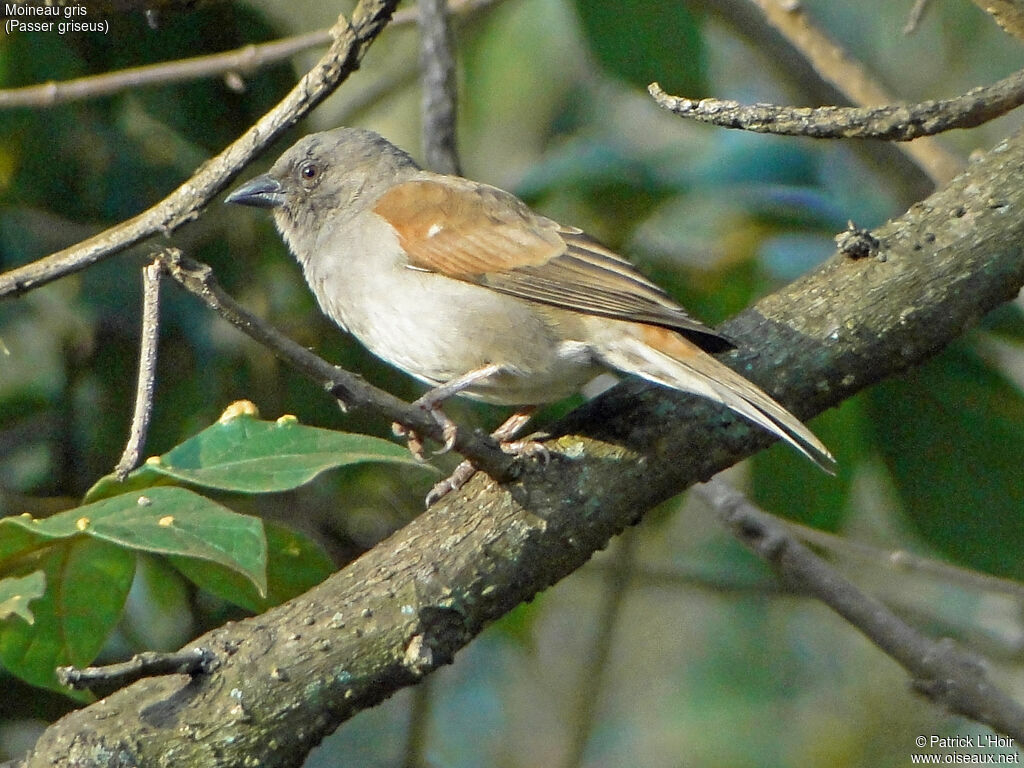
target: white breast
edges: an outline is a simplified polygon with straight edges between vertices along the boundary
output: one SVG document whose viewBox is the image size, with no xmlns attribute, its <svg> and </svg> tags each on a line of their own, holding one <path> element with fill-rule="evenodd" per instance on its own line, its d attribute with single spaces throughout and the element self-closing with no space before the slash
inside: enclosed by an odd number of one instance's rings
<svg viewBox="0 0 1024 768">
<path fill-rule="evenodd" d="M 302 263 L 306 278 L 325 313 L 362 342 L 376 356 L 433 386 L 490 363 L 508 365 L 514 372 L 483 383 L 465 392 L 469 396 L 495 403 L 520 405 L 554 401 L 569 395 L 598 373 L 586 342 L 566 336 L 565 313 L 501 294 L 487 288 L 407 267 L 392 228 L 371 213 L 362 218 L 373 218 L 359 236 L 350 228 L 332 231 L 328 240 L 318 240 L 316 252 L 327 256 Z"/>
</svg>

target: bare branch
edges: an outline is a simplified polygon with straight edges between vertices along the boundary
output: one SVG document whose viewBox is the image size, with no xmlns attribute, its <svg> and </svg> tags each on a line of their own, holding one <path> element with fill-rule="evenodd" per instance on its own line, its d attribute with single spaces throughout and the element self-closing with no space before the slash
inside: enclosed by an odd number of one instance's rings
<svg viewBox="0 0 1024 768">
<path fill-rule="evenodd" d="M 224 75 L 230 72 L 249 74 L 308 49 L 329 44 L 331 40 L 329 30 L 323 29 L 271 42 L 247 46 L 232 51 L 130 68 L 58 82 L 52 81 L 35 85 L 0 90 L 0 109 L 19 107 L 46 108 L 75 101 L 102 97 L 130 89 L 181 82 Z"/>
<path fill-rule="evenodd" d="M 104 666 L 77 668 L 69 666 L 57 667 L 56 676 L 61 683 L 74 689 L 111 692 L 144 678 L 158 675 L 185 674 L 189 675 L 208 674 L 215 668 L 217 660 L 213 652 L 204 648 L 196 647 L 174 652 L 145 652 L 135 655 L 128 661 Z"/>
<path fill-rule="evenodd" d="M 257 121 L 250 129 L 218 155 L 201 166 L 194 175 L 161 201 L 145 211 L 80 243 L 0 275 L 0 298 L 20 293 L 85 268 L 155 234 L 168 235 L 181 225 L 198 217 L 200 210 L 237 175 L 246 164 L 274 141 L 277 137 L 330 94 L 358 65 L 367 48 L 386 25 L 398 0 L 361 0 L 354 13 L 351 24 L 343 15 L 331 30 L 334 41 L 321 59 L 296 85 L 282 101 Z"/>
<path fill-rule="evenodd" d="M 881 87 L 862 64 L 850 57 L 840 45 L 812 23 L 799 4 L 788 0 L 748 0 L 761 9 L 767 21 L 804 54 L 818 72 L 856 105 L 863 106 L 893 103 L 899 101 Z M 962 160 L 931 139 L 910 145 L 904 149 L 936 183 L 947 181 L 960 171 L 963 165 Z"/>
<path fill-rule="evenodd" d="M 913 34 L 916 30 L 929 4 L 929 0 L 915 0 L 914 4 L 911 9 L 908 15 L 907 21 L 903 29 L 903 34 L 908 35 Z"/>
<path fill-rule="evenodd" d="M 1009 112 L 1024 103 L 1024 69 L 988 86 L 979 87 L 951 99 L 858 108 L 850 107 L 824 106 L 815 108 L 782 106 L 766 104 L 742 105 L 736 102 L 713 99 L 694 100 L 668 95 L 654 82 L 647 90 L 660 106 L 680 116 L 719 126 L 756 132 L 817 138 L 865 138 L 892 141 L 908 141 L 954 129 L 975 127 Z"/>
<path fill-rule="evenodd" d="M 1024 742 L 1024 707 L 990 682 L 979 661 L 958 650 L 950 640 L 933 641 L 904 622 L 879 600 L 862 592 L 795 538 L 785 524 L 752 505 L 744 496 L 719 479 L 694 487 L 695 492 L 714 509 L 722 521 L 742 543 L 775 568 L 782 579 L 807 595 L 819 599 L 854 626 L 913 676 L 915 688 L 944 706 L 952 713 L 967 716 L 1013 738 L 1019 743 Z"/>
<path fill-rule="evenodd" d="M 460 175 L 456 138 L 456 88 L 455 65 L 448 19 L 447 0 L 420 0 L 418 6 L 420 13 L 420 55 L 422 98 L 422 139 L 425 164 L 429 169 L 439 173 Z"/>
<path fill-rule="evenodd" d="M 102 13 L 121 12 L 174 11 L 187 11 L 192 10 L 199 6 L 212 4 L 216 2 L 224 2 L 224 0 L 89 0 L 89 9 Z M 56 6 L 61 7 L 81 4 L 80 0 L 12 0 L 17 4 L 27 6 Z"/>
<path fill-rule="evenodd" d="M 114 470 L 115 476 L 122 482 L 138 463 L 144 446 L 152 413 L 159 334 L 159 290 L 162 267 L 158 260 L 143 268 L 143 292 L 142 325 L 140 340 L 140 358 L 135 401 L 128 442 Z"/>
<path fill-rule="evenodd" d="M 59 82 L 50 82 L 10 89 L 0 89 L 0 109 L 19 107 L 45 108 L 74 101 L 108 96 L 125 90 L 230 75 L 247 75 L 310 49 L 330 44 L 333 38 L 329 27 L 269 42 L 249 45 L 230 51 L 136 67 Z M 497 0 L 452 0 L 450 13 L 468 13 L 492 3 Z M 393 15 L 392 26 L 408 25 L 417 21 L 417 8 L 404 8 Z"/>
</svg>

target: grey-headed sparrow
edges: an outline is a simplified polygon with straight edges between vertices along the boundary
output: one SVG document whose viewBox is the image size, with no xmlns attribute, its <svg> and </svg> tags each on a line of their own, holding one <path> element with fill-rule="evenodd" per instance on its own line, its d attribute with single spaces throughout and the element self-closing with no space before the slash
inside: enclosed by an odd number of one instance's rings
<svg viewBox="0 0 1024 768">
<path fill-rule="evenodd" d="M 439 410 L 441 400 L 456 393 L 502 405 L 529 406 L 563 399 L 605 369 L 620 371 L 719 402 L 789 443 L 827 470 L 834 461 L 825 446 L 797 419 L 762 390 L 708 354 L 729 349 L 733 344 L 695 320 L 629 263 L 582 232 L 535 213 L 512 194 L 485 184 L 422 170 L 410 156 L 375 133 L 348 127 L 306 136 L 284 153 L 268 172 L 237 188 L 226 201 L 269 209 L 324 312 L 379 357 L 435 388 L 419 401 L 437 415 L 451 440 L 453 426 Z"/>
</svg>

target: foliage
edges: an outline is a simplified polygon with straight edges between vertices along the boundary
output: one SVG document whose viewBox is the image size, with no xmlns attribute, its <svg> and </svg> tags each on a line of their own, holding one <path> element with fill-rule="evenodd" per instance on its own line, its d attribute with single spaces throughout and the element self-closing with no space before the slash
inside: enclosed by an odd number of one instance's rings
<svg viewBox="0 0 1024 768">
<path fill-rule="evenodd" d="M 42 519 L 25 514 L 0 519 L 0 605 L 8 606 L 0 626 L 0 659 L 7 670 L 37 685 L 56 687 L 55 667 L 69 664 L 80 666 L 92 661 L 121 615 L 134 572 L 136 551 L 165 555 L 185 576 L 210 592 L 255 612 L 304 592 L 332 572 L 332 562 L 312 540 L 280 525 L 265 526 L 261 519 L 236 512 L 175 482 L 202 488 L 251 494 L 287 491 L 303 485 L 327 469 L 367 462 L 384 462 L 419 466 L 402 447 L 373 437 L 339 433 L 298 424 L 293 417 L 267 423 L 236 407 L 233 414 L 129 474 L 122 483 L 112 477 L 101 479 L 85 497 L 88 503 Z"/>
</svg>

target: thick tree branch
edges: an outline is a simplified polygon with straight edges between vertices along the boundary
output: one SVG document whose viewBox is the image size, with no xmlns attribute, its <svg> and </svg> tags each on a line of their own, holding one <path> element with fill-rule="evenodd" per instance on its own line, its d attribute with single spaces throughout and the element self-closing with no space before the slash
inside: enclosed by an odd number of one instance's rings
<svg viewBox="0 0 1024 768">
<path fill-rule="evenodd" d="M 983 10 L 992 15 L 996 22 L 1007 32 L 1020 40 L 1024 41 L 1024 0 L 972 0 L 975 4 Z"/>
<path fill-rule="evenodd" d="M 257 121 L 255 125 L 218 155 L 201 166 L 193 176 L 160 202 L 143 212 L 80 243 L 0 275 L 0 298 L 22 292 L 85 268 L 155 234 L 168 235 L 181 225 L 196 218 L 203 207 L 237 175 L 246 164 L 274 141 L 277 137 L 330 94 L 359 64 L 368 47 L 388 22 L 398 0 L 362 0 L 354 11 L 352 22 L 342 16 L 331 31 L 334 41 L 321 59 L 296 85 L 282 101 Z"/>
<path fill-rule="evenodd" d="M 894 141 L 907 141 L 954 129 L 975 127 L 1004 114 L 1024 103 L 1024 69 L 988 86 L 979 87 L 952 99 L 927 101 L 916 104 L 896 104 L 856 108 L 852 107 L 824 106 L 815 108 L 782 106 L 767 104 L 742 105 L 737 102 L 714 99 L 695 100 L 666 94 L 657 83 L 652 83 L 647 90 L 660 106 L 680 116 L 719 126 L 756 132 L 817 138 L 867 138 Z"/>
<path fill-rule="evenodd" d="M 549 466 L 529 465 L 517 481 L 502 486 L 481 474 L 317 588 L 261 616 L 220 628 L 192 642 L 217 652 L 221 666 L 207 678 L 167 677 L 141 681 L 54 724 L 41 738 L 27 765 L 107 766 L 115 754 L 126 764 L 164 764 L 218 766 L 258 763 L 269 768 L 299 765 L 311 746 L 345 720 L 451 660 L 454 653 L 492 621 L 570 573 L 652 506 L 745 456 L 769 438 L 713 405 L 631 381 L 576 411 L 558 425 Z M 1024 282 L 1024 137 L 1018 135 L 993 149 L 945 188 L 875 232 L 886 260 L 834 257 L 812 273 L 763 300 L 722 327 L 745 346 L 725 359 L 803 417 L 810 417 L 875 382 L 924 361 L 977 321 L 984 313 L 1016 295 Z"/>
</svg>

